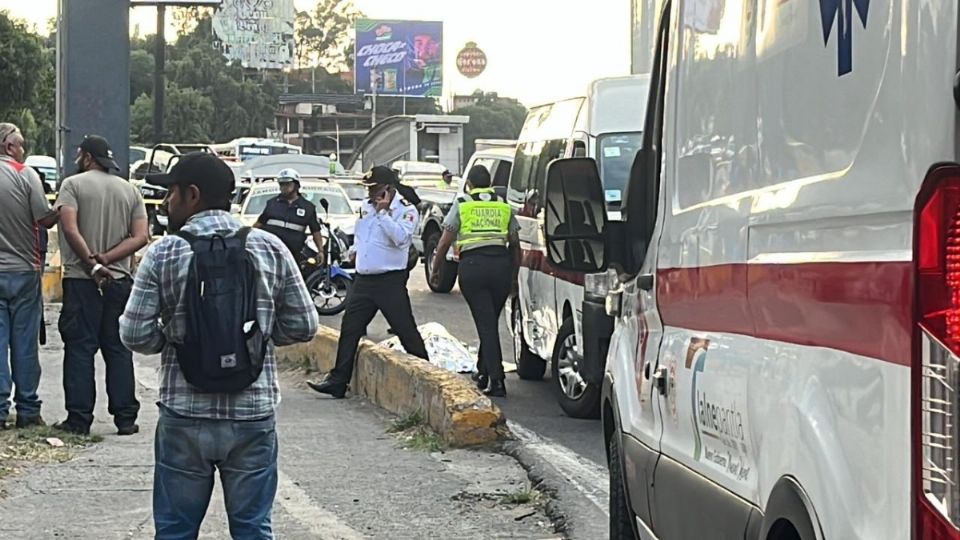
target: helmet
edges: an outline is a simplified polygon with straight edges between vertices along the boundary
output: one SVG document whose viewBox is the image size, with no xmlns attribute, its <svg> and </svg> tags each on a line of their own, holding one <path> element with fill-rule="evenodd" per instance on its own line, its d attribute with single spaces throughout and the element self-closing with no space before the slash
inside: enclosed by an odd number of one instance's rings
<svg viewBox="0 0 960 540">
<path fill-rule="evenodd" d="M 300 175 L 298 171 L 292 168 L 288 168 L 280 171 L 277 175 L 277 182 L 280 183 L 297 182 L 298 186 L 300 183 Z"/>
</svg>

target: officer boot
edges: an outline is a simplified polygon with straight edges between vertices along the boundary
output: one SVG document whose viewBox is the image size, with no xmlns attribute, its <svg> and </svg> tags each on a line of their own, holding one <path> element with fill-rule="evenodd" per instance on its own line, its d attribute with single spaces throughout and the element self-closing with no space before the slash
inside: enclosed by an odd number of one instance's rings
<svg viewBox="0 0 960 540">
<path fill-rule="evenodd" d="M 483 392 L 485 396 L 494 397 L 506 397 L 506 391 L 505 384 L 503 379 L 491 379 L 488 388 Z"/>
<path fill-rule="evenodd" d="M 489 378 L 487 375 L 477 372 L 475 372 L 471 377 L 476 384 L 478 389 L 482 391 L 488 387 L 489 383 Z"/>
</svg>

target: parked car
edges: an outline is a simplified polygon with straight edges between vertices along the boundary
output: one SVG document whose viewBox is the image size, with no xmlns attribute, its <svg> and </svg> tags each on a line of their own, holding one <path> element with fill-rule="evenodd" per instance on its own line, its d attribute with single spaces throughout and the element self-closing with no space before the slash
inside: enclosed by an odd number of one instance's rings
<svg viewBox="0 0 960 540">
<path fill-rule="evenodd" d="M 45 182 L 52 193 L 59 190 L 59 175 L 57 163 L 54 157 L 33 155 L 27 157 L 24 164 L 33 168 L 39 172 L 43 173 Z"/>
<path fill-rule="evenodd" d="M 316 206 L 319 218 L 344 232 L 352 244 L 356 217 L 346 193 L 342 187 L 336 183 L 324 180 L 314 180 L 304 179 L 301 183 L 301 195 Z M 253 185 L 240 208 L 239 218 L 245 225 L 252 226 L 265 209 L 268 202 L 280 194 L 279 184 L 273 181 L 268 181 Z M 320 199 L 327 199 L 329 206 L 329 211 L 325 213 L 320 203 Z"/>
<path fill-rule="evenodd" d="M 435 285 L 431 279 L 432 266 L 430 262 L 433 258 L 442 233 L 441 225 L 447 213 L 458 197 L 464 195 L 465 183 L 462 179 L 457 181 L 457 191 L 421 188 L 417 190 L 422 200 L 420 207 L 420 221 L 413 237 L 413 244 L 424 263 L 424 271 L 428 285 L 434 293 L 447 293 L 451 291 L 457 280 L 458 265 L 452 249 L 446 256 L 448 261 L 442 266 L 439 283 Z M 505 197 L 514 157 L 516 146 L 498 145 L 474 153 L 467 165 L 467 172 L 475 165 L 482 165 L 490 171 L 493 187 L 501 197 Z"/>
</svg>

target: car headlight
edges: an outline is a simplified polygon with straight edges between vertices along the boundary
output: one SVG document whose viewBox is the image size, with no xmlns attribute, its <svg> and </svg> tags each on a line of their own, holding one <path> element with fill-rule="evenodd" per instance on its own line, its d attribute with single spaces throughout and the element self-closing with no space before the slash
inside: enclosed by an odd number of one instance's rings
<svg viewBox="0 0 960 540">
<path fill-rule="evenodd" d="M 618 283 L 618 277 L 616 271 L 609 269 L 606 273 L 590 274 L 586 275 L 584 280 L 585 294 L 601 298 L 606 297 L 608 293 L 616 287 Z"/>
</svg>

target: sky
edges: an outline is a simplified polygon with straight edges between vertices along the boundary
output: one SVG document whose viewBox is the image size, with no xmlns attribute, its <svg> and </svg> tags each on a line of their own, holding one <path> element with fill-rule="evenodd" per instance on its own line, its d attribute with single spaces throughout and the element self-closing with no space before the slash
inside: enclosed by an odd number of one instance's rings
<svg viewBox="0 0 960 540">
<path fill-rule="evenodd" d="M 482 90 L 498 92 L 501 96 L 515 97 L 528 106 L 584 94 L 590 81 L 602 77 L 628 75 L 630 66 L 630 0 L 591 0 L 588 4 L 569 0 L 489 0 L 468 2 L 464 0 L 354 0 L 356 5 L 370 18 L 428 20 L 444 22 L 445 96 Z M 48 20 L 56 15 L 56 0 L 0 0 L 0 8 L 45 30 Z M 458 74 L 455 63 L 456 54 L 469 41 L 474 41 L 488 55 L 487 71 L 476 79 L 468 79 Z M 136 8 L 131 12 L 131 28 L 139 25 L 142 34 L 153 33 L 156 15 L 153 8 Z M 316 0 L 295 0 L 298 9 L 307 10 L 316 5 Z"/>
</svg>

